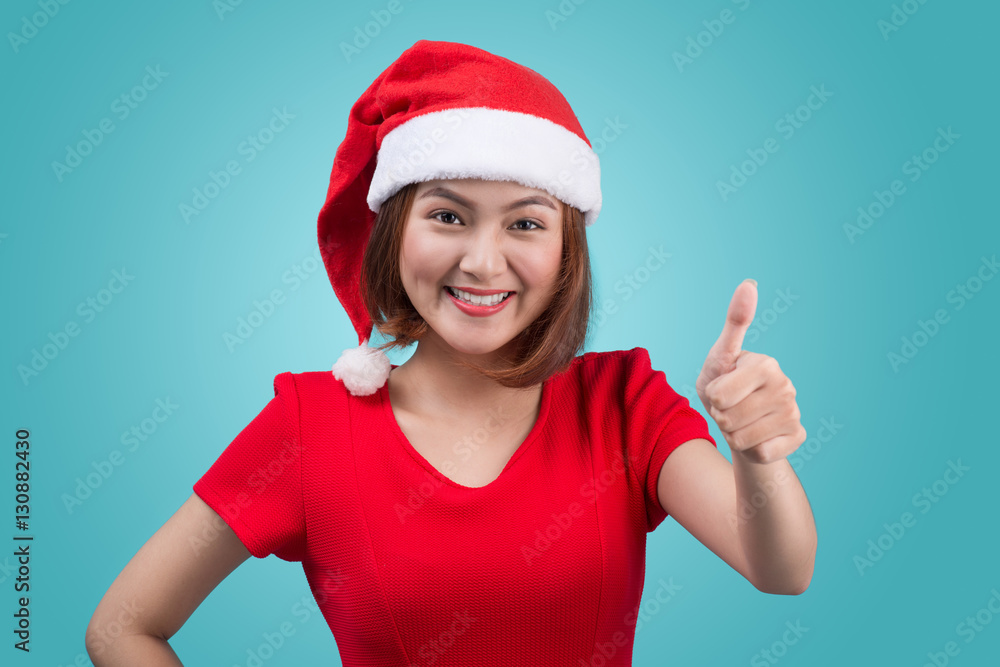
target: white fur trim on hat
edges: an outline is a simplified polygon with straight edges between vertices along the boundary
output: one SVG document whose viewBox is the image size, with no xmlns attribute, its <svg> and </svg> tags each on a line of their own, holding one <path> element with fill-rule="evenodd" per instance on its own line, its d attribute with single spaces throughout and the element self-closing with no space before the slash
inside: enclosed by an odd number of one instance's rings
<svg viewBox="0 0 1000 667">
<path fill-rule="evenodd" d="M 545 118 L 512 111 L 488 108 L 455 108 L 416 116 L 389 132 L 382 140 L 367 200 L 370 209 L 377 213 L 382 203 L 407 184 L 439 179 L 479 178 L 487 180 L 508 180 L 545 191 L 584 212 L 586 227 L 593 224 L 601 210 L 600 167 L 597 155 L 583 139 L 564 127 Z"/>
<path fill-rule="evenodd" d="M 352 395 L 359 396 L 366 396 L 372 394 L 386 383 L 391 370 L 391 364 L 386 354 L 381 350 L 368 347 L 366 340 L 357 347 L 345 349 L 332 367 L 333 376 L 343 382 Z"/>
</svg>

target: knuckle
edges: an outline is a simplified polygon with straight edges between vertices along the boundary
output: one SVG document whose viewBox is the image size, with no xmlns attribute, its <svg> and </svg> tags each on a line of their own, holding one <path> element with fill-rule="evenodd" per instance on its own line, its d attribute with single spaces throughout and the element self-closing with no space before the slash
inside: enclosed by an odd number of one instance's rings
<svg viewBox="0 0 1000 667">
<path fill-rule="evenodd" d="M 741 451 L 745 449 L 751 445 L 747 441 L 746 433 L 741 432 L 737 435 L 732 436 L 736 441 L 736 445 Z"/>
</svg>

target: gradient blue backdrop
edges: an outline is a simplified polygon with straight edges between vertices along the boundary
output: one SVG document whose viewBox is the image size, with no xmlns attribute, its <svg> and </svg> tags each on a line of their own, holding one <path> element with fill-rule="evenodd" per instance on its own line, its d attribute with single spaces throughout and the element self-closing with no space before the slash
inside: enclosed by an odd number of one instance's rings
<svg viewBox="0 0 1000 667">
<path fill-rule="evenodd" d="M 389 2 L 361 4 L 307 2 L 69 3 L 48 18 L 38 2 L 18 0 L 0 8 L 8 49 L 0 58 L 4 83 L 4 218 L 0 230 L 6 372 L 2 429 L 7 472 L 0 484 L 12 546 L 14 431 L 30 428 L 32 447 L 31 656 L 12 649 L 13 558 L 0 559 L 0 607 L 5 618 L 2 664 L 85 665 L 84 629 L 99 599 L 130 558 L 191 494 L 191 485 L 272 396 L 272 377 L 282 371 L 324 370 L 357 338 L 321 267 L 296 285 L 286 277 L 317 256 L 315 223 L 350 107 L 373 78 L 420 38 L 470 43 L 536 69 L 563 91 L 601 156 L 604 210 L 588 233 L 599 304 L 587 350 L 646 348 L 673 386 L 703 411 L 692 387 L 737 284 L 755 277 L 761 300 L 745 349 L 774 356 L 794 383 L 813 454 L 792 457 L 817 519 L 820 543 L 812 585 L 801 597 L 763 595 L 671 519 L 649 536 L 644 621 L 635 638 L 635 665 L 757 665 L 791 622 L 809 630 L 777 660 L 782 665 L 921 665 L 952 640 L 960 650 L 953 665 L 989 665 L 1000 652 L 1000 618 L 970 636 L 957 626 L 986 607 L 1000 583 L 996 514 L 998 322 L 1000 280 L 975 282 L 997 250 L 996 4 L 980 2 L 899 3 L 893 31 L 893 2 L 806 3 L 716 0 L 710 3 L 409 1 L 352 56 L 342 51 Z M 187 665 L 245 665 L 265 634 L 291 620 L 297 631 L 264 665 L 340 664 L 333 637 L 319 613 L 306 619 L 292 611 L 310 593 L 299 565 L 253 558 L 224 581 L 170 642 Z M 276 288 L 286 299 L 243 344 L 230 351 L 223 336 Z M 185 222 L 178 209 L 232 159 L 242 168 L 200 214 Z M 117 448 L 125 459 L 81 504 L 68 509 L 63 498 Z M 771 137 L 779 148 L 725 199 L 717 185 Z M 115 127 L 69 174 L 52 167 L 106 117 Z M 907 188 L 860 236 L 844 231 L 896 178 Z M 238 146 L 268 124 L 275 107 L 295 116 L 251 162 Z M 159 399 L 179 406 L 132 452 L 120 436 L 152 415 Z M 939 128 L 959 136 L 915 182 L 905 163 L 933 145 Z M 36 376 L 18 373 L 69 322 L 80 328 Z M 889 359 L 941 308 L 949 319 L 896 369 Z M 943 478 L 951 460 L 969 468 L 933 505 L 914 505 L 914 496 Z M 164 74 L 125 119 L 112 102 L 141 83 L 148 67 Z M 775 123 L 807 102 L 813 86 L 831 93 L 791 135 Z M 134 277 L 99 313 L 77 309 L 123 270 Z M 662 269 L 639 275 L 652 245 L 671 255 Z M 855 563 L 880 539 L 892 548 L 862 572 Z M 681 590 L 659 608 L 651 597 L 670 578 Z M 884 534 L 908 510 L 916 520 L 898 540 Z M 967 284 L 978 291 L 960 307 L 950 291 Z M 645 280 L 638 291 L 615 290 L 629 274 Z M 725 456 L 729 447 L 709 420 Z"/>
</svg>

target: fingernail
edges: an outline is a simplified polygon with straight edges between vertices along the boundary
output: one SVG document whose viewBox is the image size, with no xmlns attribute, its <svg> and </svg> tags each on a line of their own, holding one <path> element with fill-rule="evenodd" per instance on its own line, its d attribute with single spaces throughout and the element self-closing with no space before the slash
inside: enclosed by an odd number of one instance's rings
<svg viewBox="0 0 1000 667">
<path fill-rule="evenodd" d="M 743 282 L 748 282 L 752 283 L 756 288 L 757 285 L 757 281 L 753 279 L 747 279 Z"/>
</svg>

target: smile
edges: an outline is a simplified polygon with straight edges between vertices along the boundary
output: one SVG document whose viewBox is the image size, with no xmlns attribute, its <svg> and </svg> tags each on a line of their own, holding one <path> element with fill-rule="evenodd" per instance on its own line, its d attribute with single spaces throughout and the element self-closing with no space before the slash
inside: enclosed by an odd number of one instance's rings
<svg viewBox="0 0 1000 667">
<path fill-rule="evenodd" d="M 499 312 L 517 293 L 509 291 L 506 295 L 493 295 L 486 297 L 479 297 L 461 291 L 456 292 L 451 288 L 446 286 L 444 290 L 448 295 L 451 301 L 464 313 L 475 316 L 487 316 Z M 497 300 L 499 296 L 503 296 L 502 299 Z"/>
</svg>

